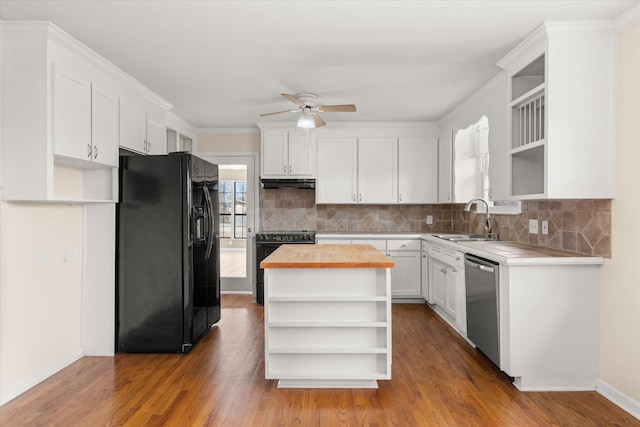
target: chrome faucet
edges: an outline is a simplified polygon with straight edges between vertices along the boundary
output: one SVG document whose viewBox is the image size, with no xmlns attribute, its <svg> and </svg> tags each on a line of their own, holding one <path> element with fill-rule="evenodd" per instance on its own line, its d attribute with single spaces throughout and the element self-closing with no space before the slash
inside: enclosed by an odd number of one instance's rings
<svg viewBox="0 0 640 427">
<path fill-rule="evenodd" d="M 474 202 L 481 202 L 485 204 L 486 208 L 486 219 L 484 225 L 485 235 L 488 236 L 491 234 L 492 228 L 490 217 L 490 210 L 489 205 L 487 201 L 481 198 L 474 198 L 469 201 L 464 207 L 464 211 L 469 212 Z"/>
</svg>

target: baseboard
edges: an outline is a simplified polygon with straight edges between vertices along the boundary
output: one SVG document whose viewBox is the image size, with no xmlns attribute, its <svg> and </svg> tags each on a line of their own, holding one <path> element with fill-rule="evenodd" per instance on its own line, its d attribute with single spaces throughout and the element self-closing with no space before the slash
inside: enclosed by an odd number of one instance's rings
<svg viewBox="0 0 640 427">
<path fill-rule="evenodd" d="M 597 380 L 596 385 L 596 391 L 603 396 L 630 414 L 640 420 L 640 402 L 633 399 L 601 380 Z"/>
<path fill-rule="evenodd" d="M 56 373 L 84 356 L 81 346 L 72 352 L 56 360 L 24 378 L 17 383 L 0 391 L 0 405 L 3 405 Z"/>
</svg>

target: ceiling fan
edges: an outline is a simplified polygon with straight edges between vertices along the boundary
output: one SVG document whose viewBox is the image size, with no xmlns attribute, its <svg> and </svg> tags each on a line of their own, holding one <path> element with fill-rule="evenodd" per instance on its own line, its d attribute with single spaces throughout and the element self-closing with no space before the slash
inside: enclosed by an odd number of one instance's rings
<svg viewBox="0 0 640 427">
<path fill-rule="evenodd" d="M 318 112 L 356 112 L 356 106 L 352 104 L 342 105 L 319 105 L 318 99 L 317 95 L 310 93 L 293 95 L 282 93 L 282 96 L 298 106 L 294 109 L 262 114 L 260 116 L 267 116 L 284 113 L 301 113 L 296 126 L 303 128 L 311 128 L 324 126 L 326 123 L 318 114 Z"/>
</svg>

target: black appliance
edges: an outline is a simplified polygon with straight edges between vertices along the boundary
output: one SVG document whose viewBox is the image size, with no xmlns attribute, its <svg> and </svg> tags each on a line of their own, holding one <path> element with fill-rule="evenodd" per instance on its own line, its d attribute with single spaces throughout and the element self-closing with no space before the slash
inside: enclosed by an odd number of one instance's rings
<svg viewBox="0 0 640 427">
<path fill-rule="evenodd" d="M 159 156 L 121 156 L 119 167 L 119 203 L 117 207 L 117 227 L 116 348 L 117 352 L 172 353 L 185 353 L 206 334 L 211 326 L 219 320 L 221 315 L 220 298 L 218 189 L 218 167 L 188 153 L 173 153 Z"/>
<path fill-rule="evenodd" d="M 254 297 L 256 302 L 260 305 L 264 305 L 264 270 L 260 268 L 260 263 L 283 244 L 315 244 L 315 232 L 311 231 L 275 231 L 269 232 L 257 233 L 255 236 L 256 282 L 254 290 Z"/>
</svg>

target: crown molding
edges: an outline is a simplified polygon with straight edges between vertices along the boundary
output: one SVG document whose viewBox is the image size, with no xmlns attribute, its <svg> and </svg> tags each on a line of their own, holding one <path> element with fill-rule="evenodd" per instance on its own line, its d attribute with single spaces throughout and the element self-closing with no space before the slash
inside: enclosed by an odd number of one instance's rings
<svg viewBox="0 0 640 427">
<path fill-rule="evenodd" d="M 512 74 L 518 71 L 522 68 L 523 64 L 527 64 L 541 54 L 549 39 L 565 37 L 581 37 L 595 35 L 614 35 L 616 31 L 615 25 L 613 20 L 594 20 L 590 21 L 546 21 L 541 24 L 510 52 L 496 63 L 501 68 Z"/>
<path fill-rule="evenodd" d="M 614 24 L 615 29 L 617 33 L 619 33 L 627 29 L 640 22 L 640 3 L 638 3 L 622 15 L 615 19 Z"/>
<path fill-rule="evenodd" d="M 52 42 L 88 61 L 130 89 L 139 94 L 154 104 L 165 110 L 170 110 L 173 106 L 170 102 L 160 96 L 148 88 L 115 65 L 53 23 L 48 21 L 2 21 L 2 37 L 45 37 Z"/>
</svg>

